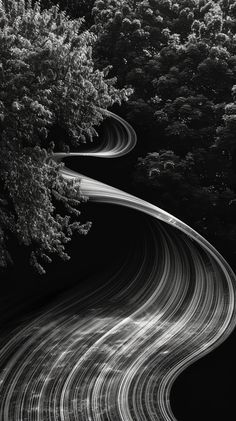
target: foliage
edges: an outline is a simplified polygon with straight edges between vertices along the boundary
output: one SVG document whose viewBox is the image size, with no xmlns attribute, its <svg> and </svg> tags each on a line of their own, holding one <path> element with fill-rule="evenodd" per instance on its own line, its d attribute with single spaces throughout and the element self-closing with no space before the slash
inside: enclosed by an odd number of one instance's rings
<svg viewBox="0 0 236 421">
<path fill-rule="evenodd" d="M 235 145 L 236 123 L 236 39 L 235 35 L 236 23 L 236 4 L 235 0 L 144 0 L 96 0 L 93 10 L 95 24 L 92 30 L 99 35 L 95 50 L 96 66 L 113 65 L 113 74 L 117 76 L 119 86 L 130 86 L 134 88 L 134 93 L 123 107 L 123 114 L 133 124 L 139 135 L 144 158 L 140 158 L 135 174 L 136 189 L 149 199 L 188 222 L 213 241 L 219 242 L 223 240 L 236 247 L 234 213 L 235 199 L 236 149 Z"/>
<path fill-rule="evenodd" d="M 41 0 L 41 4 L 42 8 L 46 8 L 47 9 L 54 5 L 59 5 L 61 10 L 63 10 L 72 18 L 84 18 L 84 22 L 83 24 L 86 28 L 90 28 L 93 23 L 92 9 L 94 4 L 95 0 Z"/>
<path fill-rule="evenodd" d="M 215 140 L 215 146 L 223 151 L 227 151 L 231 157 L 235 158 L 236 148 L 236 142 L 235 138 L 236 128 L 236 85 L 233 85 L 232 90 L 232 100 L 225 105 L 224 109 L 223 120 L 224 124 L 221 124 L 217 129 L 217 136 Z M 236 166 L 234 165 L 235 173 L 236 171 Z"/>
<path fill-rule="evenodd" d="M 236 195 L 234 191 L 236 176 L 230 167 L 230 163 L 226 155 L 213 148 L 210 153 L 203 149 L 197 149 L 192 153 L 188 153 L 182 158 L 169 150 L 160 150 L 159 153 L 150 153 L 144 158 L 139 159 L 135 176 L 136 181 L 139 185 L 139 189 L 143 186 L 144 195 L 165 209 L 187 222 L 203 235 L 210 239 L 220 246 L 226 242 L 235 248 L 235 213 Z"/>
<path fill-rule="evenodd" d="M 53 150 L 52 141 L 58 149 L 90 140 L 96 133 L 95 127 L 104 119 L 101 109 L 122 102 L 120 113 L 134 125 L 139 138 L 140 149 L 144 157 L 140 159 L 135 172 L 135 181 L 137 192 L 188 222 L 212 241 L 225 242 L 231 247 L 236 247 L 234 214 L 236 181 L 236 148 L 235 144 L 236 118 L 236 0 L 86 0 L 58 1 L 63 13 L 55 6 L 56 0 L 41 0 L 42 7 L 33 1 L 33 6 L 22 1 L 3 2 L 0 26 L 1 46 L 0 76 L 2 85 L 0 93 L 0 121 L 2 152 L 0 159 L 3 186 L 1 193 L 1 221 L 2 261 L 7 261 L 6 235 L 16 235 L 15 228 L 19 223 L 19 236 L 32 248 L 48 255 L 52 252 L 60 253 L 53 240 L 58 236 L 62 254 L 64 245 L 71 236 L 67 231 L 76 219 L 61 221 L 68 216 L 59 212 L 58 201 L 62 201 L 73 213 L 80 199 L 79 184 L 72 186 L 61 180 L 58 166 L 49 159 Z M 46 234 L 41 236 L 28 226 L 24 231 L 20 214 L 26 214 L 27 203 L 23 204 L 22 198 L 30 187 L 20 175 L 26 162 L 34 186 L 44 186 L 36 195 L 41 198 L 37 206 L 51 203 L 43 208 L 53 218 L 42 231 Z M 53 233 L 48 248 L 45 241 L 47 228 L 52 228 Z M 10 160 L 16 171 L 9 177 Z M 12 186 L 16 178 L 19 190 L 17 194 Z M 114 88 L 115 77 L 119 89 Z M 30 219 L 40 221 L 37 215 Z M 49 221 L 49 215 L 40 220 Z M 130 87 L 135 89 L 130 97 Z M 111 78 L 106 80 L 108 71 Z"/>
<path fill-rule="evenodd" d="M 12 236 L 16 237 L 19 243 L 29 247 L 31 251 L 31 262 L 39 271 L 44 272 L 40 260 L 50 261 L 49 255 L 56 253 L 63 258 L 69 258 L 65 252 L 65 245 L 70 239 L 74 230 L 85 234 L 89 227 L 89 223 L 81 225 L 72 218 L 79 214 L 78 205 L 83 198 L 80 193 L 78 180 L 74 183 L 61 179 L 59 165 L 52 161 L 51 157 L 53 148 L 70 143 L 75 146 L 92 138 L 96 133 L 95 127 L 103 120 L 104 114 L 102 110 L 127 98 L 128 90 L 118 90 L 114 87 L 115 79 L 106 79 L 107 70 L 94 70 L 92 50 L 96 37 L 88 32 L 81 31 L 81 19 L 71 20 L 64 12 L 60 12 L 58 6 L 43 10 L 39 3 L 33 4 L 24 0 L 0 1 L 0 145 L 1 149 L 0 162 L 0 176 L 2 185 L 0 195 L 0 265 L 5 266 L 10 258 L 8 248 Z M 54 143 L 50 142 L 52 129 L 55 127 L 66 134 L 66 138 L 53 139 Z"/>
<path fill-rule="evenodd" d="M 213 142 L 216 128 L 224 112 L 224 102 L 229 100 L 231 88 L 236 79 L 236 41 L 234 31 L 236 24 L 235 1 L 182 0 L 177 2 L 173 0 L 116 1 L 108 0 L 96 0 L 94 10 L 95 30 L 100 35 L 96 46 L 97 62 L 102 66 L 111 64 L 121 86 L 127 85 L 134 87 L 135 91 L 126 108 L 126 116 L 138 129 L 143 110 L 142 102 L 146 104 L 145 110 L 151 116 L 143 121 L 148 132 L 150 141 L 164 147 L 168 146 L 180 153 L 186 152 L 197 145 L 204 146 Z M 153 131 L 150 131 L 150 118 L 152 122 Z M 157 130 L 160 134 L 158 140 L 156 134 Z"/>
</svg>

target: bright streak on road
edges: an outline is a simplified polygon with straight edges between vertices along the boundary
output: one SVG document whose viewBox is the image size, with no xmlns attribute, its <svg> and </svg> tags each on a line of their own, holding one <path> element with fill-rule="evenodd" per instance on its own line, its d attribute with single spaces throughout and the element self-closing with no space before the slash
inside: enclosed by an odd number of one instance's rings
<svg viewBox="0 0 236 421">
<path fill-rule="evenodd" d="M 117 272 L 108 266 L 104 273 L 96 275 L 105 277 L 102 286 L 82 297 L 79 291 L 62 299 L 14 332 L 6 340 L 0 350 L 0 421 L 170 421 L 175 419 L 170 407 L 169 399 L 170 389 L 177 376 L 190 364 L 212 350 L 225 340 L 235 326 L 235 275 L 221 255 L 199 234 L 172 215 L 145 201 L 64 167 L 61 172 L 65 178 L 80 178 L 81 191 L 94 201 L 110 203 L 131 208 L 143 214 L 139 241 L 134 244 L 128 255 L 123 256 L 123 262 Z M 109 125 L 102 146 L 91 152 L 64 154 L 56 154 L 56 160 L 74 156 L 119 157 L 132 150 L 136 143 L 136 136 L 131 126 L 119 117 L 111 113 L 107 113 L 113 123 Z"/>
</svg>

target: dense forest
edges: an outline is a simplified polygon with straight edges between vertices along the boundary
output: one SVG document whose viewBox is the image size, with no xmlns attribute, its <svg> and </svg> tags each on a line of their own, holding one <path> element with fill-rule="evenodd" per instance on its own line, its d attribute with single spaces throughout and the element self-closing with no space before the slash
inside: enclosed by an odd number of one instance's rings
<svg viewBox="0 0 236 421">
<path fill-rule="evenodd" d="M 84 157 L 69 161 L 70 168 L 146 200 L 176 216 L 202 235 L 219 250 L 235 271 L 236 237 L 236 0 L 0 0 L 0 212 L 1 334 L 8 336 L 19 324 L 27 322 L 30 312 L 36 313 L 65 293 L 81 297 L 86 289 L 94 289 L 106 286 L 106 268 L 122 272 L 122 258 L 132 257 L 135 267 L 142 266 L 142 245 L 139 235 L 150 228 L 147 220 L 132 209 L 92 202 L 82 191 L 79 178 L 69 180 L 61 176 L 62 165 L 53 159 L 55 152 L 77 152 L 98 145 L 106 128 L 106 109 L 125 119 L 136 131 L 138 142 L 132 153 L 119 159 L 101 160 Z M 177 418 L 184 420 L 208 420 L 230 419 L 233 399 L 232 376 L 235 357 L 235 338 L 233 334 L 223 345 L 188 369 L 175 381 L 171 396 L 173 411 Z M 128 268 L 120 308 L 115 302 L 111 288 L 102 303 L 109 317 L 121 308 L 128 311 L 126 281 L 131 282 L 131 272 Z M 61 351 L 61 336 L 68 327 L 50 324 L 53 318 L 49 313 L 49 324 L 42 322 L 42 332 L 58 335 L 57 342 L 48 341 L 51 354 Z M 89 339 L 98 335 L 94 315 L 101 310 L 95 299 L 91 320 L 94 330 Z M 206 292 L 202 288 L 202 296 L 212 297 L 208 275 L 213 273 L 207 260 Z M 226 309 L 234 306 L 224 291 L 217 303 Z M 174 278 L 179 268 L 173 258 L 169 266 Z M 72 312 L 62 316 L 79 315 L 81 305 L 79 300 Z M 30 349 L 30 370 L 39 359 Z M 154 268 L 159 270 L 162 266 L 160 247 Z M 13 397 L 7 404 L 15 401 L 15 391 L 9 375 L 9 389 Z M 82 340 L 75 352 L 75 365 L 78 361 L 78 351 L 84 353 Z M 193 317 L 198 318 L 204 300 L 199 302 Z M 8 353 L 7 358 L 13 358 L 21 342 Z M 155 254 L 151 239 L 147 260 Z M 31 378 L 39 385 L 41 377 L 35 371 Z M 201 289 L 202 271 L 196 272 L 199 276 L 196 288 Z M 190 258 L 190 269 L 182 271 L 187 278 L 193 269 Z M 41 356 L 48 349 L 41 340 Z M 168 361 L 168 351 L 163 351 L 163 361 Z M 131 303 L 136 294 L 130 285 Z M 113 280 L 118 289 L 121 277 Z M 168 293 L 172 286 L 171 281 L 164 289 Z M 216 274 L 211 285 L 217 285 L 218 279 Z M 57 405 L 49 393 L 54 410 Z M 190 295 L 194 290 L 191 276 Z M 25 367 L 21 360 L 16 369 Z M 152 366 L 160 367 L 158 358 Z M 65 368 L 71 370 L 70 364 L 66 360 Z M 64 379 L 59 368 L 59 382 Z M 36 321 L 35 332 L 41 332 Z M 18 388 L 24 393 L 25 383 Z M 20 333 L 18 337 L 24 341 L 26 337 Z M 1 394 L 0 407 L 5 405 Z M 188 335 L 188 330 L 181 327 L 183 333 Z M 197 330 L 192 335 L 198 341 Z M 214 318 L 207 328 L 214 326 Z M 50 372 L 54 362 L 49 361 Z M 35 403 L 30 394 L 29 402 Z"/>
<path fill-rule="evenodd" d="M 30 261 L 39 271 L 44 272 L 42 261 L 49 262 L 54 253 L 68 259 L 65 247 L 75 230 L 85 235 L 91 223 L 78 223 L 79 202 L 87 199 L 80 196 L 78 187 L 62 180 L 59 173 L 59 166 L 50 159 L 54 150 L 78 150 L 80 143 L 89 143 L 97 133 L 97 128 L 103 119 L 102 109 L 113 109 L 133 125 L 139 138 L 136 154 L 125 167 L 127 189 L 159 206 L 183 220 L 207 238 L 233 263 L 236 250 L 236 226 L 235 219 L 236 195 L 236 148 L 235 143 L 236 121 L 236 0 L 211 1 L 203 0 L 78 0 L 66 1 L 42 0 L 41 3 L 12 0 L 1 2 L 0 35 L 1 39 L 0 92 L 1 140 L 0 173 L 1 180 L 0 213 L 0 265 L 5 266 L 11 259 L 11 244 L 16 240 L 27 249 Z"/>
</svg>

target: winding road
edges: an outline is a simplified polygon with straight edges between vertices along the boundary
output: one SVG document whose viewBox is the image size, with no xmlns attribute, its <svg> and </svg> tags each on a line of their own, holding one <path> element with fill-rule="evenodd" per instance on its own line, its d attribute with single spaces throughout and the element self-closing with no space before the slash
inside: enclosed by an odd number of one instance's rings
<svg viewBox="0 0 236 421">
<path fill-rule="evenodd" d="M 235 275 L 223 257 L 199 234 L 174 216 L 147 202 L 117 189 L 63 167 L 61 171 L 65 178 L 79 178 L 82 192 L 90 197 L 90 201 L 114 204 L 131 208 L 140 213 L 141 226 L 137 227 L 139 239 L 128 253 L 121 253 L 118 269 L 109 266 L 95 276 L 102 278 L 100 286 L 82 295 L 79 291 L 61 298 L 43 312 L 15 329 L 3 340 L 0 350 L 0 421 L 175 421 L 169 400 L 171 386 L 176 378 L 186 367 L 212 350 L 225 340 L 235 326 Z M 135 132 L 129 124 L 111 112 L 106 112 L 110 122 L 101 145 L 95 150 L 81 153 L 55 154 L 55 159 L 59 161 L 69 156 L 94 156 L 104 158 L 120 157 L 132 150 L 137 142 Z"/>
</svg>

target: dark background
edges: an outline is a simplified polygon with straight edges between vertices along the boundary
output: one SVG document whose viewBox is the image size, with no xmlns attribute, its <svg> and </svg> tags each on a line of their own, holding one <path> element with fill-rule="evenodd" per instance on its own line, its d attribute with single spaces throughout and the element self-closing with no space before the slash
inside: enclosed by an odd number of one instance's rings
<svg viewBox="0 0 236 421">
<path fill-rule="evenodd" d="M 24 252 L 18 253 L 14 266 L 6 272 L 1 271 L 1 304 L 0 309 L 2 334 L 10 330 L 35 313 L 42 310 L 44 306 L 51 303 L 62 294 L 79 285 L 82 291 L 91 275 L 102 272 L 108 265 L 115 266 L 122 249 L 123 256 L 132 246 L 136 240 L 140 219 L 140 215 L 136 212 L 122 207 L 88 202 L 81 206 L 82 218 L 94 221 L 90 232 L 86 237 L 76 236 L 69 245 L 71 260 L 67 263 L 62 262 L 58 259 L 48 266 L 46 275 L 37 275 L 27 264 Z M 234 332 L 221 346 L 185 370 L 176 380 L 171 391 L 171 404 L 174 414 L 179 421 L 219 421 L 231 419 L 230 415 L 233 411 L 235 366 L 234 353 L 235 355 L 236 333 Z M 128 191 L 131 185 L 121 178 L 128 158 L 106 160 L 106 159 L 81 158 L 70 162 L 70 168 L 79 169 L 83 173 Z"/>
</svg>

